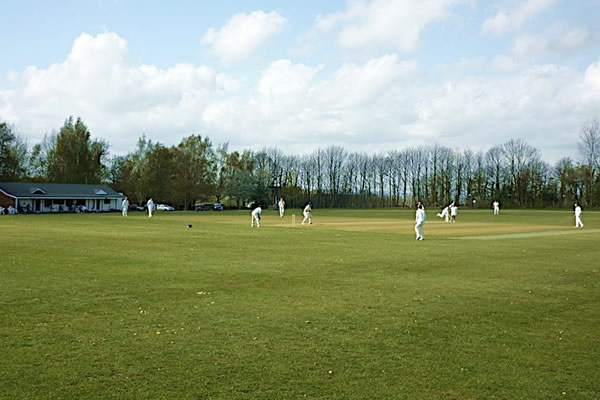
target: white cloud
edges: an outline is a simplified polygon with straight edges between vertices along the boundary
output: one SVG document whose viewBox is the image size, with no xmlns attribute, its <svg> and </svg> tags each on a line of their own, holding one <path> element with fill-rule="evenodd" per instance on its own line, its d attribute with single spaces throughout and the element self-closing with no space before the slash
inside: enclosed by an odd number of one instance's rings
<svg viewBox="0 0 600 400">
<path fill-rule="evenodd" d="M 93 134 L 106 138 L 116 147 L 116 152 L 132 149 L 137 137 L 144 133 L 177 132 L 181 138 L 198 125 L 196 114 L 209 103 L 225 94 L 230 95 L 237 90 L 237 84 L 233 79 L 206 66 L 193 66 L 189 64 L 177 64 L 165 69 L 150 65 L 133 65 L 128 62 L 127 42 L 114 33 L 103 33 L 93 37 L 84 33 L 77 38 L 64 62 L 51 65 L 45 69 L 32 66 L 13 76 L 14 88 L 0 94 L 0 110 L 6 110 L 12 121 L 36 140 L 41 139 L 40 135 L 60 127 L 68 115 L 80 116 L 87 124 Z M 169 142 L 169 137 L 159 136 L 160 140 Z"/>
<path fill-rule="evenodd" d="M 509 11 L 500 10 L 492 17 L 487 18 L 482 24 L 481 29 L 483 32 L 495 34 L 501 34 L 519 29 L 528 21 L 532 19 L 540 13 L 549 8 L 558 0 L 526 0 L 518 2 L 516 7 Z"/>
<path fill-rule="evenodd" d="M 299 64 L 294 65 L 290 60 L 282 59 L 274 62 L 265 70 L 257 86 L 257 91 L 260 96 L 271 99 L 275 98 L 278 101 L 305 95 L 311 81 L 315 75 L 322 67 L 311 68 L 307 66 Z"/>
<path fill-rule="evenodd" d="M 274 11 L 269 13 L 261 11 L 254 11 L 248 14 L 242 13 L 233 16 L 219 29 L 211 28 L 207 30 L 202 40 L 203 44 L 211 45 L 214 53 L 225 63 L 229 63 L 245 59 L 260 47 L 270 37 L 282 31 L 287 21 L 286 18 Z"/>
<path fill-rule="evenodd" d="M 402 78 L 412 77 L 417 73 L 418 67 L 416 61 L 398 62 L 396 55 L 388 55 L 378 58 L 369 60 L 364 65 L 348 64 L 343 65 L 335 72 L 330 80 L 320 85 L 318 89 L 318 97 L 324 104 L 336 109 L 353 109 L 370 106 L 369 104 L 376 103 L 389 89 L 394 87 Z"/>
<path fill-rule="evenodd" d="M 345 64 L 328 76 L 317 79 L 322 66 L 310 67 L 300 64 L 294 64 L 289 60 L 276 60 L 264 72 L 249 103 L 249 107 L 253 112 L 255 126 L 260 126 L 261 135 L 275 139 L 282 136 L 282 131 L 287 140 L 298 144 L 315 142 L 315 136 L 330 135 L 336 136 L 339 141 L 342 137 L 360 132 L 359 126 L 372 119 L 374 110 L 385 104 L 398 82 L 405 81 L 417 73 L 417 65 L 415 61 L 398 62 L 395 54 L 369 60 L 363 64 Z"/>
<path fill-rule="evenodd" d="M 583 84 L 583 88 L 588 96 L 593 97 L 600 100 L 600 57 L 598 61 L 590 65 L 586 70 L 584 76 Z"/>
<path fill-rule="evenodd" d="M 521 138 L 541 150 L 545 160 L 552 162 L 569 152 L 575 151 L 577 136 L 573 131 L 600 106 L 599 98 L 584 97 L 584 93 L 589 93 L 590 89 L 580 73 L 565 67 L 554 65 L 538 65 L 520 71 L 491 79 L 464 79 L 446 81 L 443 85 L 421 87 L 422 101 L 417 103 L 420 118 L 400 128 L 416 134 L 425 136 L 432 134 L 432 140 L 454 147 L 463 148 L 467 146 L 485 150 L 496 144 L 501 144 L 512 138 Z M 559 147 L 551 147 L 551 143 Z"/>
<path fill-rule="evenodd" d="M 344 11 L 325 15 L 318 15 L 312 30 L 304 38 L 314 39 L 316 32 L 328 32 L 338 27 L 337 38 L 339 44 L 346 48 L 361 48 L 376 45 L 392 45 L 397 49 L 403 51 L 412 51 L 418 46 L 420 35 L 428 24 L 441 19 L 447 16 L 449 7 L 457 2 L 457 0 L 407 0 L 403 1 L 391 0 L 356 0 L 347 2 L 347 7 Z"/>
<path fill-rule="evenodd" d="M 144 133 L 151 139 L 169 145 L 177 144 L 183 137 L 193 133 L 208 135 L 214 143 L 229 142 L 232 149 L 259 149 L 266 146 L 276 146 L 286 153 L 304 153 L 332 144 L 341 145 L 351 151 L 385 151 L 404 148 L 408 145 L 439 143 L 453 147 L 471 147 L 485 149 L 513 138 L 521 138 L 542 150 L 545 157 L 557 159 L 546 147 L 550 137 L 561 147 L 560 152 L 576 142 L 581 121 L 596 116 L 600 107 L 600 58 L 581 71 L 553 64 L 524 67 L 515 64 L 511 71 L 498 74 L 465 76 L 460 70 L 466 68 L 489 69 L 483 59 L 467 59 L 435 69 L 434 74 L 423 71 L 416 60 L 404 60 L 393 54 L 372 58 L 360 63 L 348 63 L 337 66 L 309 65 L 282 59 L 270 63 L 256 81 L 238 81 L 209 67 L 179 63 L 163 69 L 152 65 L 133 65 L 129 59 L 126 42 L 113 32 L 95 36 L 81 35 L 64 61 L 42 68 L 33 66 L 12 75 L 12 89 L 0 90 L 0 116 L 29 137 L 31 143 L 39 143 L 44 133 L 59 128 L 69 115 L 81 116 L 94 136 L 107 139 L 112 145 L 111 152 L 120 154 L 132 151 L 138 138 Z"/>
<path fill-rule="evenodd" d="M 580 27 L 560 27 L 556 26 L 548 29 L 541 33 L 536 34 L 526 33 L 517 36 L 506 55 L 496 57 L 496 65 L 506 70 L 514 69 L 520 65 L 526 65 L 534 63 L 549 57 L 565 57 L 589 45 L 593 41 L 592 36 L 586 28 Z"/>
</svg>

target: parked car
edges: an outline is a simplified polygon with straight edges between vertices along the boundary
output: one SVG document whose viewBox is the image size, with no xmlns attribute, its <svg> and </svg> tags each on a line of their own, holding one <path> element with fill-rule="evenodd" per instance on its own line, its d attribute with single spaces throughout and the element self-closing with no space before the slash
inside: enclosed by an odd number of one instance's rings
<svg viewBox="0 0 600 400">
<path fill-rule="evenodd" d="M 210 207 L 208 205 L 204 204 L 198 204 L 195 206 L 195 210 L 198 211 L 206 211 L 210 210 Z"/>
<path fill-rule="evenodd" d="M 163 211 L 174 211 L 175 209 L 171 206 L 164 204 L 157 204 L 156 206 L 156 210 Z"/>
<path fill-rule="evenodd" d="M 223 205 L 220 203 L 214 203 L 213 206 L 213 210 L 216 211 L 223 211 L 224 209 Z"/>
</svg>

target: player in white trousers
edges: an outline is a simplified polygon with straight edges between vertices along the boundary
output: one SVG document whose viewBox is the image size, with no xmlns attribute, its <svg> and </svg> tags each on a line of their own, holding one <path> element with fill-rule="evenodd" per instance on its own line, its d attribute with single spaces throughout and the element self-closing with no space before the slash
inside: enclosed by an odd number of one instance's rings
<svg viewBox="0 0 600 400">
<path fill-rule="evenodd" d="M 500 208 L 500 204 L 497 200 L 493 202 L 493 209 L 494 215 L 498 215 L 499 213 Z"/>
<path fill-rule="evenodd" d="M 305 207 L 303 211 L 304 218 L 302 222 L 303 226 L 307 220 L 309 224 L 312 224 L 312 211 L 311 213 L 312 208 L 312 204 L 310 201 Z"/>
<path fill-rule="evenodd" d="M 575 228 L 583 228 L 584 225 L 581 219 L 582 210 L 579 204 L 577 203 L 575 203 L 575 210 L 574 208 L 575 215 L 574 213 L 575 219 Z"/>
<path fill-rule="evenodd" d="M 148 217 L 152 217 L 154 208 L 154 203 L 152 198 L 149 198 L 149 199 L 146 205 L 148 210 Z"/>
<path fill-rule="evenodd" d="M 420 201 L 417 205 L 417 207 L 415 219 L 415 226 L 416 240 L 424 240 L 424 224 L 426 220 L 426 214 L 423 206 Z"/>
<path fill-rule="evenodd" d="M 128 215 L 129 201 L 127 197 L 126 196 L 123 198 L 122 205 L 122 215 L 125 217 L 129 216 Z"/>
<path fill-rule="evenodd" d="M 282 218 L 284 217 L 285 205 L 285 201 L 281 197 L 279 201 L 278 204 L 280 217 Z"/>
<path fill-rule="evenodd" d="M 260 219 L 261 219 L 260 215 L 262 211 L 262 209 L 259 204 L 251 213 L 251 227 L 253 227 L 256 220 L 256 224 L 257 228 L 260 228 Z"/>
</svg>

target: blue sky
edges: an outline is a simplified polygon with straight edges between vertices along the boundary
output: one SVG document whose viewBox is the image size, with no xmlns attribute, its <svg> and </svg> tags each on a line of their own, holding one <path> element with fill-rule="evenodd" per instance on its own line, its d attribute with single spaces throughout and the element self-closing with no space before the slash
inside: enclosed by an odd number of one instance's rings
<svg viewBox="0 0 600 400">
<path fill-rule="evenodd" d="M 258 149 L 274 146 L 289 154 L 304 154 L 331 145 L 340 145 L 351 151 L 380 152 L 436 143 L 454 148 L 484 150 L 517 137 L 539 148 L 545 161 L 554 162 L 563 156 L 578 157 L 577 143 L 584 121 L 600 117 L 600 0 L 343 0 L 290 2 L 274 1 L 174 1 L 1 1 L 3 18 L 0 28 L 0 120 L 9 122 L 31 144 L 39 143 L 45 134 L 58 130 L 69 115 L 79 116 L 86 122 L 93 136 L 108 140 L 112 154 L 132 152 L 140 135 L 171 146 L 192 133 L 207 136 L 215 143 L 229 143 L 229 149 Z"/>
</svg>

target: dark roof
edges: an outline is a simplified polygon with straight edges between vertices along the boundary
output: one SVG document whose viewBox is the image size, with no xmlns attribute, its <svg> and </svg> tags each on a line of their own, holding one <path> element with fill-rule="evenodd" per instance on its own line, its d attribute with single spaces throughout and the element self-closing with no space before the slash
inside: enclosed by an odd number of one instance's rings
<svg viewBox="0 0 600 400">
<path fill-rule="evenodd" d="M 0 182 L 0 190 L 11 197 L 24 198 L 95 198 L 122 197 L 122 194 L 117 192 L 105 185 L 71 184 L 25 183 Z"/>
</svg>

